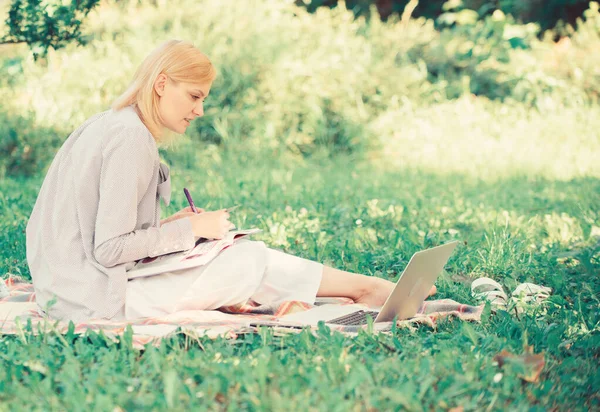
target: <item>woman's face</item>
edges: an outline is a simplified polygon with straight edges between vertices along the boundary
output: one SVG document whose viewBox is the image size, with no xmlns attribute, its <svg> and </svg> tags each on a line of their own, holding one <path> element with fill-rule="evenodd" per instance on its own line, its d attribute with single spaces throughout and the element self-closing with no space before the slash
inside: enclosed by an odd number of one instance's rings
<svg viewBox="0 0 600 412">
<path fill-rule="evenodd" d="M 212 82 L 198 83 L 191 83 L 175 82 L 170 79 L 164 74 L 160 74 L 155 82 L 154 87 L 159 97 L 159 110 L 164 127 L 176 133 L 183 134 L 193 119 L 204 115 L 203 105 L 204 99 L 208 96 Z"/>
</svg>

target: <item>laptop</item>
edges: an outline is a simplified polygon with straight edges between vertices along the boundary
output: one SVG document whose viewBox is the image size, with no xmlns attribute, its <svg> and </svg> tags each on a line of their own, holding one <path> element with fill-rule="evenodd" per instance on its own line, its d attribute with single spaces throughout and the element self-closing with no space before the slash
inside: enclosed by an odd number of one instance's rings
<svg viewBox="0 0 600 412">
<path fill-rule="evenodd" d="M 345 305 L 327 304 L 315 307 L 306 311 L 283 316 L 278 321 L 260 322 L 252 322 L 249 326 L 273 326 L 297 328 L 301 328 L 308 325 L 316 326 L 320 320 L 332 325 L 362 325 L 367 324 L 367 316 L 373 317 L 375 323 L 392 321 L 397 315 L 398 320 L 408 319 L 415 315 L 428 295 L 430 289 L 441 272 L 459 241 L 454 241 L 443 245 L 417 252 L 412 257 L 401 275 L 394 288 L 382 307 L 365 310 L 363 305 Z"/>
</svg>

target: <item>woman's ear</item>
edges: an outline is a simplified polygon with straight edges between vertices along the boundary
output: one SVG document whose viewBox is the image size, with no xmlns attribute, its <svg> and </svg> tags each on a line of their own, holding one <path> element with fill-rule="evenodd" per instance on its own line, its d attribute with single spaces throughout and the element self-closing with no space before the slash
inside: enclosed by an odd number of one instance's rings
<svg viewBox="0 0 600 412">
<path fill-rule="evenodd" d="M 164 93 L 165 88 L 167 81 L 167 76 L 163 73 L 161 73 L 156 79 L 154 83 L 154 88 L 157 94 L 162 97 Z"/>
</svg>

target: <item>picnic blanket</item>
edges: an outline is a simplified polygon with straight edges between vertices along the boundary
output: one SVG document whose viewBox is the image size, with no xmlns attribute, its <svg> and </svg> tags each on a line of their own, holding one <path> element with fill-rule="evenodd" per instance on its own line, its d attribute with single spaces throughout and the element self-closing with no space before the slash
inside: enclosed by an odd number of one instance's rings
<svg viewBox="0 0 600 412">
<path fill-rule="evenodd" d="M 298 301 L 288 301 L 273 305 L 261 305 L 251 300 L 244 304 L 203 311 L 195 310 L 182 311 L 158 318 L 143 318 L 132 321 L 115 321 L 103 319 L 93 319 L 84 323 L 70 324 L 72 322 L 58 321 L 39 314 L 32 283 L 16 275 L 9 275 L 7 279 L 0 280 L 0 336 L 21 334 L 27 325 L 31 323 L 31 330 L 35 333 L 54 331 L 65 335 L 70 330 L 76 334 L 84 334 L 87 330 L 100 331 L 108 338 L 116 340 L 130 325 L 133 331 L 133 346 L 141 349 L 147 344 L 160 344 L 160 340 L 173 334 L 181 333 L 197 338 L 201 336 L 235 338 L 240 334 L 257 332 L 260 326 L 250 326 L 250 323 L 272 323 L 282 316 L 310 309 L 313 305 Z M 434 328 L 438 319 L 451 316 L 470 321 L 480 321 L 484 305 L 474 306 L 462 304 L 449 299 L 425 301 L 414 318 L 397 322 L 397 327 L 411 327 L 416 324 L 426 324 Z M 342 305 L 355 304 L 350 298 L 317 298 L 315 305 L 329 304 L 333 303 Z M 328 325 L 333 330 L 352 335 L 362 329 L 366 331 L 367 325 L 358 326 Z M 373 332 L 389 332 L 392 328 L 392 322 L 379 322 L 373 325 Z M 298 333 L 302 330 L 278 327 L 273 327 L 276 333 Z M 317 327 L 305 327 L 315 332 Z"/>
</svg>

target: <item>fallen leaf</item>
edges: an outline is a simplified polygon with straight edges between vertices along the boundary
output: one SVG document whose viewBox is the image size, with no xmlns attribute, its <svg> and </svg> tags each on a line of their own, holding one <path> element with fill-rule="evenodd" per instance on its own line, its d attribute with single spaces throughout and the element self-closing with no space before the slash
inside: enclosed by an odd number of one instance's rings
<svg viewBox="0 0 600 412">
<path fill-rule="evenodd" d="M 537 354 L 529 353 L 525 353 L 521 355 L 516 355 L 504 350 L 503 350 L 494 357 L 500 367 L 507 363 L 511 363 L 521 365 L 525 371 L 525 374 L 517 374 L 518 377 L 528 382 L 537 382 L 545 364 L 544 354 L 542 353 Z"/>
<path fill-rule="evenodd" d="M 222 404 L 223 403 L 226 401 L 226 398 L 224 394 L 220 392 L 219 392 L 215 395 L 215 399 L 217 402 Z"/>
</svg>

